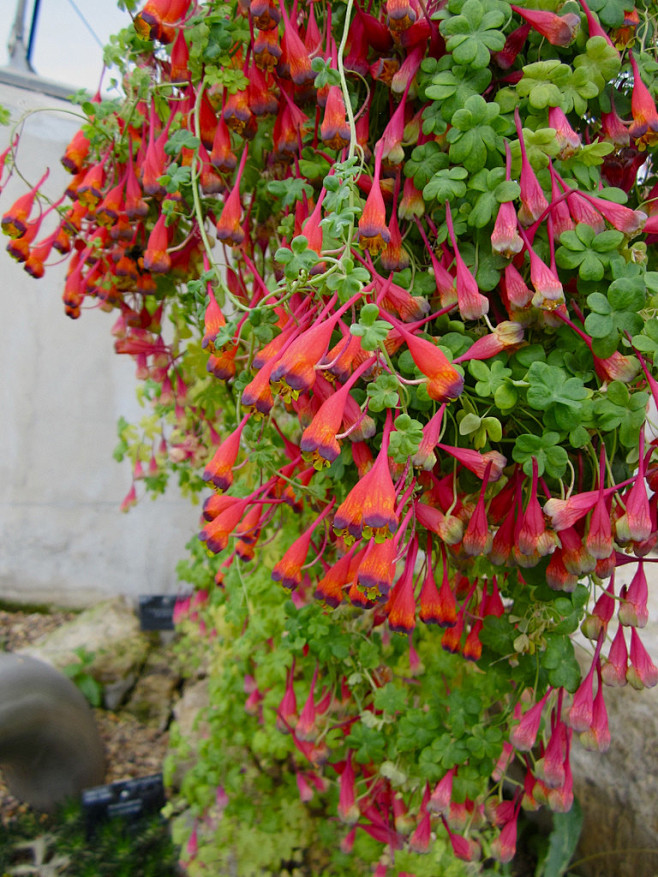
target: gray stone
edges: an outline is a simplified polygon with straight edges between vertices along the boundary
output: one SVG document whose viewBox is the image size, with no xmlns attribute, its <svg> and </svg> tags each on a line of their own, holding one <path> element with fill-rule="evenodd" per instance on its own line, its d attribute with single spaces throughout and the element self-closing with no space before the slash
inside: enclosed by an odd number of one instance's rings
<svg viewBox="0 0 658 877">
<path fill-rule="evenodd" d="M 67 797 L 79 794 L 82 789 L 102 783 L 104 778 L 104 761 L 103 746 L 90 709 L 84 697 L 69 679 L 49 665 L 29 657 L 0 652 L 0 765 L 11 793 L 37 809 L 49 811 Z"/>
<path fill-rule="evenodd" d="M 192 767 L 196 760 L 195 751 L 199 743 L 209 732 L 208 725 L 203 718 L 203 710 L 209 706 L 209 685 L 208 678 L 192 681 L 186 683 L 181 699 L 174 705 L 174 714 L 175 724 L 172 729 L 171 740 L 175 741 L 176 737 L 182 738 L 185 742 L 185 747 L 189 754 L 186 758 L 182 758 L 179 752 L 172 782 L 175 787 L 179 787 L 187 771 Z"/>
<path fill-rule="evenodd" d="M 578 872 L 593 877 L 657 877 L 658 866 L 658 687 L 638 692 L 628 685 L 621 688 L 605 687 L 604 692 L 612 741 L 609 750 L 603 754 L 587 751 L 576 742 L 572 748 L 572 764 L 574 776 L 574 791 L 581 803 L 584 815 L 583 829 L 576 859 L 590 859 L 578 867 Z M 654 661 L 658 665 L 658 565 L 649 562 L 645 566 L 650 592 L 648 625 L 640 632 L 642 642 Z M 636 569 L 629 564 L 617 573 L 617 585 L 629 582 Z M 589 668 L 590 660 L 582 666 Z"/>
<path fill-rule="evenodd" d="M 142 723 L 151 725 L 162 731 L 167 727 L 172 713 L 174 695 L 181 678 L 172 665 L 171 655 L 161 650 L 157 650 L 150 653 L 128 701 L 123 710 L 132 714 Z"/>
<path fill-rule="evenodd" d="M 139 623 L 131 603 L 124 598 L 117 597 L 82 612 L 79 616 L 38 640 L 32 645 L 20 650 L 20 654 L 29 655 L 50 664 L 58 669 L 77 663 L 82 663 L 76 649 L 93 654 L 93 660 L 83 668 L 104 687 L 106 709 L 116 709 L 134 685 L 151 647 L 151 638 L 140 631 Z"/>
</svg>

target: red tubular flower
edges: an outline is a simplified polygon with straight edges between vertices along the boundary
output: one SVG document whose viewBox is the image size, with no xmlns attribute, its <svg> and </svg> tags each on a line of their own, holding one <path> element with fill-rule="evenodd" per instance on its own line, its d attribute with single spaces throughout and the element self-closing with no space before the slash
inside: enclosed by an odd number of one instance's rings
<svg viewBox="0 0 658 877">
<path fill-rule="evenodd" d="M 166 219 L 166 215 L 163 211 L 160 216 L 149 236 L 147 247 L 144 253 L 144 267 L 153 273 L 166 273 L 171 268 L 171 259 L 167 251 L 169 240 L 169 233 L 165 223 Z"/>
<path fill-rule="evenodd" d="M 391 81 L 391 93 L 397 97 L 402 96 L 402 106 L 405 102 L 405 96 L 409 91 L 423 59 L 427 51 L 427 42 L 421 39 L 415 46 L 409 47 L 407 55 L 397 71 L 394 74 Z"/>
<path fill-rule="evenodd" d="M 325 146 L 331 149 L 340 150 L 349 144 L 350 136 L 350 130 L 346 120 L 346 111 L 341 88 L 337 86 L 331 86 L 328 92 L 323 121 L 320 128 L 320 136 Z"/>
<path fill-rule="evenodd" d="M 318 665 L 316 664 L 311 683 L 311 685 L 307 699 L 299 716 L 295 731 L 295 737 L 302 742 L 312 742 L 317 738 L 318 730 L 316 726 L 316 720 L 315 687 L 317 682 L 318 670 Z"/>
<path fill-rule="evenodd" d="M 244 240 L 245 235 L 241 223 L 242 205 L 240 197 L 240 184 L 246 161 L 248 149 L 245 144 L 233 187 L 229 195 L 226 197 L 220 218 L 216 224 L 217 236 L 219 240 L 232 246 L 240 246 Z"/>
<path fill-rule="evenodd" d="M 411 295 L 407 290 L 392 282 L 390 276 L 385 282 L 381 276 L 376 273 L 373 276 L 373 283 L 377 296 L 377 304 L 397 314 L 405 322 L 414 322 L 422 319 L 430 312 L 430 305 L 426 298 Z M 393 227 L 397 228 L 397 221 L 391 219 L 391 240 L 381 255 L 382 266 L 384 265 L 386 252 L 391 254 L 394 243 L 394 237 Z"/>
<path fill-rule="evenodd" d="M 499 835 L 492 841 L 492 854 L 495 859 L 502 863 L 507 863 L 511 862 L 515 855 L 517 842 L 517 829 L 518 817 L 520 806 L 517 806 L 511 819 L 504 824 Z"/>
<path fill-rule="evenodd" d="M 586 730 L 592 725 L 593 711 L 593 680 L 595 668 L 594 661 L 578 689 L 573 696 L 573 701 L 568 713 L 568 724 L 577 732 L 581 732 Z"/>
<path fill-rule="evenodd" d="M 393 538 L 378 543 L 373 540 L 369 542 L 358 569 L 357 578 L 358 585 L 365 591 L 368 599 L 375 600 L 382 596 L 386 597 L 390 590 L 395 574 L 395 560 L 398 550 L 397 541 Z"/>
<path fill-rule="evenodd" d="M 403 271 L 408 267 L 410 262 L 409 255 L 403 245 L 401 233 L 399 227 L 396 210 L 393 210 L 389 224 L 390 240 L 380 255 L 381 266 L 387 271 Z M 413 313 L 417 314 L 424 310 L 426 304 L 425 314 L 429 312 L 430 304 L 424 299 L 407 294 L 407 299 L 413 303 Z M 394 283 L 390 288 L 399 288 Z M 416 319 L 421 319 L 420 315 Z"/>
<path fill-rule="evenodd" d="M 355 540 L 363 535 L 370 539 L 373 535 L 377 541 L 382 541 L 397 529 L 399 519 L 395 509 L 395 490 L 391 477 L 388 464 L 388 449 L 391 426 L 391 415 L 389 409 L 383 435 L 381 449 L 372 467 L 356 484 L 336 511 L 333 525 L 336 532 L 347 531 Z"/>
<path fill-rule="evenodd" d="M 387 14 L 386 18 L 386 22 L 389 29 L 394 36 L 398 36 L 409 28 L 417 20 L 417 14 L 409 0 L 387 0 L 386 7 Z"/>
<path fill-rule="evenodd" d="M 448 812 L 451 803 L 453 787 L 453 780 L 456 770 L 452 767 L 442 778 L 437 784 L 431 795 L 427 805 L 427 810 L 437 814 L 443 814 Z"/>
<path fill-rule="evenodd" d="M 532 482 L 530 496 L 523 517 L 523 521 L 519 535 L 518 547 L 521 553 L 527 555 L 537 554 L 542 557 L 555 550 L 556 544 L 555 534 L 545 530 L 544 517 L 537 497 L 538 469 L 537 459 L 532 457 Z"/>
<path fill-rule="evenodd" d="M 488 478 L 491 483 L 498 481 L 507 463 L 506 458 L 496 450 L 483 453 L 470 449 L 449 446 L 438 442 L 436 447 L 451 455 L 480 479 Z"/>
<path fill-rule="evenodd" d="M 207 465 L 203 474 L 203 481 L 212 483 L 218 490 L 223 491 L 227 490 L 233 482 L 233 476 L 232 469 L 235 464 L 239 450 L 242 432 L 249 418 L 249 414 L 246 414 L 238 426 L 219 446 L 215 452 L 212 459 Z"/>
<path fill-rule="evenodd" d="M 24 270 L 29 274 L 35 278 L 41 278 L 44 274 L 44 263 L 48 258 L 56 240 L 58 232 L 56 231 L 30 250 L 28 257 L 24 265 Z"/>
<path fill-rule="evenodd" d="M 428 378 L 427 393 L 434 401 L 443 402 L 459 397 L 463 389 L 464 379 L 450 363 L 445 355 L 434 343 L 412 334 L 396 321 L 394 325 L 406 343 L 412 358 L 419 370 Z"/>
<path fill-rule="evenodd" d="M 600 668 L 597 667 L 598 679 L 598 686 L 593 705 L 592 722 L 589 728 L 580 735 L 580 742 L 586 749 L 604 752 L 609 748 L 611 740 L 611 736 L 609 728 L 607 710 L 605 705 L 602 681 Z"/>
<path fill-rule="evenodd" d="M 558 721 L 553 730 L 549 742 L 544 751 L 543 758 L 538 761 L 536 767 L 537 775 L 548 788 L 559 788 L 563 786 L 566 778 L 565 763 L 567 752 L 570 732 L 558 716 Z"/>
<path fill-rule="evenodd" d="M 534 704 L 522 717 L 519 723 L 513 730 L 510 736 L 510 741 L 517 751 L 526 752 L 530 751 L 535 744 L 541 721 L 543 710 L 546 702 L 552 690 L 553 689 L 549 689 L 541 700 Z"/>
<path fill-rule="evenodd" d="M 272 574 L 272 579 L 280 582 L 286 588 L 291 589 L 299 586 L 302 579 L 302 567 L 306 559 L 314 532 L 327 515 L 333 506 L 333 501 L 323 511 L 305 532 L 293 542 L 284 555 L 275 565 Z"/>
<path fill-rule="evenodd" d="M 284 0 L 280 0 L 280 8 L 284 22 L 282 39 L 292 81 L 299 86 L 312 82 L 316 75 L 311 66 L 311 61 L 298 32 L 296 22 L 289 17 L 285 8 Z"/>
<path fill-rule="evenodd" d="M 615 522 L 616 537 L 619 542 L 641 542 L 649 538 L 652 532 L 652 526 L 649 502 L 646 483 L 646 461 L 644 453 L 644 434 L 641 430 L 639 442 L 639 460 L 638 471 L 631 489 L 625 499 L 626 512 Z"/>
<path fill-rule="evenodd" d="M 352 567 L 354 548 L 328 569 L 318 583 L 314 594 L 315 598 L 323 600 L 329 605 L 335 608 L 343 600 L 343 589 L 354 579 L 350 574 Z"/>
<path fill-rule="evenodd" d="M 277 710 L 276 727 L 282 733 L 287 734 L 294 730 L 298 718 L 296 697 L 294 687 L 294 681 L 295 663 L 293 659 L 293 663 L 287 676 L 286 690 Z"/>
<path fill-rule="evenodd" d="M 279 8 L 274 4 L 273 0 L 252 0 L 249 7 L 250 16 L 255 27 L 260 30 L 270 30 L 276 28 L 280 22 L 281 16 Z"/>
<path fill-rule="evenodd" d="M 135 172 L 132 153 L 132 143 L 130 143 L 130 154 L 126 169 L 126 173 L 124 203 L 124 210 L 129 220 L 133 220 L 141 218 L 147 215 L 148 211 L 148 206 L 146 202 L 142 197 L 143 193 Z"/>
<path fill-rule="evenodd" d="M 521 151 L 521 172 L 519 181 L 521 189 L 520 199 L 522 205 L 518 215 L 519 220 L 523 226 L 529 226 L 539 218 L 549 206 L 535 173 L 528 159 L 519 112 L 517 107 L 515 113 L 515 123 Z"/>
<path fill-rule="evenodd" d="M 223 117 L 230 130 L 234 131 L 238 134 L 242 134 L 252 117 L 252 112 L 249 105 L 248 93 L 245 89 L 228 95 L 226 98 L 222 112 Z"/>
<path fill-rule="evenodd" d="M 347 759 L 340 776 L 339 787 L 339 792 L 338 815 L 340 820 L 348 825 L 352 825 L 358 821 L 360 813 L 355 794 L 355 776 L 352 764 L 353 750 L 349 750 Z"/>
<path fill-rule="evenodd" d="M 423 216 L 425 212 L 425 205 L 422 197 L 422 193 L 414 186 L 413 179 L 410 177 L 405 179 L 402 193 L 402 197 L 398 205 L 398 214 L 401 219 L 408 220 Z"/>
<path fill-rule="evenodd" d="M 489 299 L 480 293 L 475 279 L 463 260 L 459 252 L 453 226 L 450 206 L 449 202 L 446 202 L 446 220 L 455 256 L 456 270 L 456 284 L 458 307 L 463 320 L 477 320 L 489 312 Z"/>
<path fill-rule="evenodd" d="M 223 116 L 220 116 L 215 129 L 213 142 L 210 157 L 210 161 L 213 166 L 222 171 L 227 173 L 234 170 L 238 160 L 232 150 L 230 131 Z"/>
<path fill-rule="evenodd" d="M 188 68 L 189 56 L 189 51 L 185 37 L 184 29 L 180 28 L 173 44 L 171 54 L 171 60 L 170 81 L 176 83 L 185 83 L 190 81 L 190 73 Z"/>
<path fill-rule="evenodd" d="M 420 818 L 414 831 L 409 840 L 409 849 L 415 853 L 422 854 L 429 852 L 429 847 L 431 839 L 431 821 L 429 812 L 424 808 L 420 813 Z"/>
<path fill-rule="evenodd" d="M 18 198 L 9 210 L 3 216 L 1 222 L 2 232 L 12 238 L 20 238 L 27 230 L 27 220 L 32 210 L 35 198 L 37 193 L 47 178 L 49 171 L 46 172 L 35 186 L 26 194 Z"/>
<path fill-rule="evenodd" d="M 628 588 L 622 589 L 618 617 L 622 625 L 640 628 L 645 627 L 648 621 L 648 586 L 644 566 L 644 561 L 640 560 L 635 574 Z"/>
<path fill-rule="evenodd" d="M 523 248 L 523 242 L 517 231 L 517 217 L 516 210 L 512 201 L 507 201 L 500 205 L 495 224 L 491 236 L 492 250 L 508 258 L 520 253 Z"/>
<path fill-rule="evenodd" d="M 523 342 L 524 328 L 519 322 L 503 321 L 494 328 L 492 333 L 477 339 L 465 353 L 453 360 L 454 364 L 472 360 L 484 360 L 492 357 L 506 349 L 514 348 Z"/>
<path fill-rule="evenodd" d="M 390 233 L 387 226 L 385 205 L 380 186 L 381 163 L 383 146 L 381 144 L 375 153 L 375 169 L 371 188 L 358 223 L 359 233 L 359 243 L 362 248 L 368 250 L 373 257 L 378 255 L 390 241 Z"/>
<path fill-rule="evenodd" d="M 250 66 L 247 74 L 249 82 L 247 89 L 247 102 L 254 116 L 262 116 L 276 113 L 278 109 L 278 101 L 275 95 L 271 91 L 262 72 L 254 64 Z"/>
<path fill-rule="evenodd" d="M 90 142 L 83 130 L 79 130 L 74 136 L 66 148 L 64 155 L 61 159 L 62 164 L 70 173 L 77 174 L 81 172 L 90 147 Z"/>
<path fill-rule="evenodd" d="M 264 72 L 272 72 L 280 62 L 283 52 L 279 42 L 279 37 L 278 30 L 276 28 L 269 30 L 260 30 L 254 41 L 253 48 L 253 55 L 255 64 L 258 69 Z"/>
<path fill-rule="evenodd" d="M 602 667 L 602 680 L 606 685 L 614 687 L 620 687 L 626 685 L 627 681 L 628 663 L 628 654 L 624 632 L 624 628 L 621 624 L 617 630 L 610 647 L 607 659 Z"/>
<path fill-rule="evenodd" d="M 640 151 L 658 144 L 658 112 L 654 101 L 648 89 L 642 80 L 639 69 L 632 52 L 628 52 L 633 74 L 633 86 L 631 100 L 631 110 L 633 118 L 633 122 L 629 130 L 629 134 L 634 140 L 637 147 Z"/>
<path fill-rule="evenodd" d="M 627 670 L 626 674 L 626 678 L 629 684 L 637 690 L 654 687 L 658 682 L 658 668 L 654 665 L 639 636 L 635 627 L 631 627 L 630 665 Z"/>
<path fill-rule="evenodd" d="M 614 572 L 606 589 L 598 599 L 591 613 L 584 620 L 581 626 L 582 633 L 590 639 L 597 640 L 602 632 L 607 632 L 608 625 L 614 613 L 615 606 L 614 593 Z"/>
<path fill-rule="evenodd" d="M 423 438 L 416 453 L 412 459 L 413 467 L 418 467 L 430 472 L 436 463 L 436 457 L 434 450 L 438 442 L 441 428 L 443 415 L 445 410 L 445 402 L 430 419 L 423 428 Z"/>
<path fill-rule="evenodd" d="M 580 16 L 574 13 L 570 13 L 560 16 L 553 12 L 540 10 L 523 9 L 512 4 L 512 9 L 529 23 L 531 27 L 548 40 L 552 45 L 561 46 L 569 46 L 576 37 L 580 26 Z"/>
<path fill-rule="evenodd" d="M 468 555 L 481 556 L 488 554 L 491 549 L 493 538 L 489 528 L 485 507 L 485 495 L 491 470 L 491 461 L 486 467 L 480 492 L 476 506 L 467 526 L 462 542 L 464 550 Z"/>
<path fill-rule="evenodd" d="M 6 248 L 11 257 L 20 263 L 24 263 L 28 260 L 30 253 L 30 248 L 39 230 L 41 223 L 41 217 L 31 222 L 28 222 L 26 230 L 20 238 L 14 238 L 10 240 Z"/>
<path fill-rule="evenodd" d="M 403 572 L 391 591 L 385 610 L 388 617 L 389 626 L 392 631 L 404 633 L 409 633 L 415 628 L 416 622 L 415 618 L 416 608 L 414 593 L 414 570 L 418 548 L 418 542 L 414 537 L 408 550 Z"/>
<path fill-rule="evenodd" d="M 518 55 L 526 42 L 530 29 L 530 25 L 526 23 L 513 31 L 507 36 L 504 47 L 501 51 L 492 53 L 492 57 L 501 69 L 508 70 L 512 67 Z"/>
<path fill-rule="evenodd" d="M 244 513 L 249 502 L 249 498 L 241 499 L 232 496 L 233 501 L 218 514 L 213 520 L 206 524 L 199 535 L 199 539 L 206 543 L 209 550 L 216 554 L 224 550 L 227 546 L 229 537 L 238 524 Z"/>
<path fill-rule="evenodd" d="M 565 300 L 563 287 L 558 277 L 550 267 L 543 262 L 530 246 L 527 247 L 530 260 L 530 266 L 531 282 L 535 290 L 532 300 L 533 306 L 546 311 L 553 311 L 563 305 Z"/>
<path fill-rule="evenodd" d="M 513 311 L 519 310 L 526 307 L 530 304 L 532 297 L 532 292 L 528 287 L 520 274 L 513 264 L 510 264 L 505 267 L 504 278 L 504 289 L 506 297 Z"/>
<path fill-rule="evenodd" d="M 316 380 L 316 372 L 315 367 L 326 354 L 332 333 L 341 314 L 340 310 L 329 319 L 300 333 L 279 358 L 271 375 L 271 381 L 275 383 L 282 382 L 294 393 L 308 392 L 313 386 Z"/>
<path fill-rule="evenodd" d="M 476 661 L 480 659 L 482 652 L 482 644 L 479 637 L 481 631 L 483 627 L 483 620 L 479 617 L 472 625 L 470 630 L 466 638 L 462 652 L 463 655 L 466 660 Z"/>
<path fill-rule="evenodd" d="M 580 135 L 575 132 L 571 126 L 566 116 L 560 107 L 549 107 L 548 120 L 549 127 L 553 128 L 556 132 L 556 138 L 560 147 L 560 151 L 557 156 L 562 160 L 566 160 L 574 155 L 581 148 L 581 140 Z"/>
<path fill-rule="evenodd" d="M 454 627 L 457 621 L 457 607 L 455 595 L 450 585 L 448 571 L 447 556 L 443 548 L 443 567 L 441 588 L 437 590 L 431 564 L 431 543 L 428 537 L 428 568 L 426 577 L 422 587 L 419 600 L 420 606 L 420 619 L 427 624 L 436 624 L 443 628 Z"/>
</svg>

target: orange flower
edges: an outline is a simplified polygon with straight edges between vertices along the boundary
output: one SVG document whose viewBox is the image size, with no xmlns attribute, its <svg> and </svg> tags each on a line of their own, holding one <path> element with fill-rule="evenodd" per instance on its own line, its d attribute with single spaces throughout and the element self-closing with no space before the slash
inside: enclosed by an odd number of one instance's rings
<svg viewBox="0 0 658 877">
<path fill-rule="evenodd" d="M 217 236 L 219 240 L 232 246 L 239 246 L 244 240 L 245 234 L 241 226 L 242 204 L 240 198 L 240 182 L 246 161 L 248 149 L 245 145 L 233 187 L 225 200 L 221 216 L 216 225 Z"/>
<path fill-rule="evenodd" d="M 552 45 L 561 46 L 569 46 L 575 38 L 580 28 L 580 16 L 574 13 L 567 13 L 562 17 L 551 11 L 525 9 L 512 5 L 512 9 L 529 23 L 531 27 L 548 40 Z"/>
<path fill-rule="evenodd" d="M 648 89 L 641 79 L 640 72 L 632 52 L 628 52 L 633 74 L 633 86 L 631 100 L 631 110 L 633 118 L 633 123 L 629 130 L 629 134 L 635 141 L 638 150 L 644 150 L 648 147 L 652 147 L 658 143 L 658 114 L 655 103 Z"/>
<path fill-rule="evenodd" d="M 346 120 L 346 111 L 341 88 L 337 86 L 331 86 L 328 92 L 323 120 L 320 130 L 320 136 L 324 144 L 329 148 L 337 150 L 344 148 L 349 144 L 350 136 L 350 130 Z"/>
<path fill-rule="evenodd" d="M 371 188 L 358 223 L 359 233 L 359 245 L 364 249 L 368 250 L 372 256 L 376 256 L 383 250 L 390 241 L 390 234 L 386 220 L 386 213 L 383 196 L 380 187 L 380 178 L 383 143 L 380 139 L 378 149 L 375 155 L 375 170 Z"/>
<path fill-rule="evenodd" d="M 169 234 L 165 224 L 166 216 L 163 212 L 160 216 L 149 237 L 146 250 L 144 253 L 144 267 L 148 270 L 154 273 L 165 273 L 171 268 L 171 259 L 167 251 Z"/>
<path fill-rule="evenodd" d="M 235 464 L 239 451 L 242 432 L 249 418 L 249 414 L 246 414 L 238 426 L 218 447 L 203 473 L 203 480 L 212 483 L 218 490 L 223 491 L 227 490 L 233 482 L 233 476 L 232 469 Z"/>
<path fill-rule="evenodd" d="M 19 198 L 2 218 L 1 225 L 3 233 L 13 238 L 18 238 L 25 234 L 27 227 L 27 220 L 32 210 L 36 194 L 48 176 L 48 169 L 36 185 L 27 193 Z"/>
<path fill-rule="evenodd" d="M 61 160 L 62 165 L 69 171 L 74 174 L 80 173 L 82 169 L 90 147 L 90 142 L 83 131 L 79 130 L 66 148 L 65 153 Z"/>
<path fill-rule="evenodd" d="M 338 532 L 346 531 L 355 540 L 365 534 L 366 538 L 374 537 L 376 541 L 382 541 L 397 529 L 399 519 L 395 509 L 396 496 L 388 465 L 388 449 L 391 426 L 391 414 L 389 409 L 383 435 L 381 449 L 371 469 L 355 485 L 337 510 L 334 519 L 334 529 Z"/>
</svg>

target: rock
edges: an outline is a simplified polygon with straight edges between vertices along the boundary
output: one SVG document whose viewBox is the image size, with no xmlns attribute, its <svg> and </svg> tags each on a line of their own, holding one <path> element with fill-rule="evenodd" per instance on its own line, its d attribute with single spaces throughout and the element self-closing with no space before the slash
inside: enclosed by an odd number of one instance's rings
<svg viewBox="0 0 658 877">
<path fill-rule="evenodd" d="M 65 798 L 79 794 L 82 789 L 102 783 L 104 778 L 104 761 L 103 746 L 90 709 L 85 699 L 69 679 L 49 665 L 29 657 L 0 652 L 0 765 L 11 793 L 37 809 L 50 811 Z"/>
<path fill-rule="evenodd" d="M 576 859 L 593 858 L 579 866 L 578 871 L 590 877 L 652 877 L 658 873 L 658 808 L 655 803 L 658 786 L 658 687 L 638 692 L 628 685 L 621 688 L 605 687 L 604 692 L 612 741 L 609 750 L 603 754 L 587 751 L 576 742 L 572 749 L 572 763 L 574 775 L 574 789 L 583 809 L 584 823 Z M 648 625 L 640 631 L 642 642 L 654 661 L 658 665 L 658 577 L 655 564 L 649 562 L 645 565 L 650 595 L 650 615 Z M 617 585 L 630 582 L 636 566 L 628 565 L 617 572 Z"/>
<path fill-rule="evenodd" d="M 116 709 L 134 685 L 151 646 L 151 639 L 140 631 L 139 623 L 132 606 L 125 598 L 118 597 L 101 603 L 83 612 L 74 619 L 36 641 L 32 646 L 21 649 L 19 653 L 31 656 L 50 664 L 58 669 L 77 663 L 84 663 L 84 672 L 88 673 L 104 687 L 105 705 L 107 709 Z M 93 655 L 88 663 L 83 662 L 76 650 Z"/>
<path fill-rule="evenodd" d="M 149 654 L 127 704 L 123 709 L 136 717 L 140 722 L 153 726 L 162 731 L 167 727 L 172 712 L 174 695 L 180 681 L 180 676 L 172 667 L 171 655 L 161 650 L 156 650 Z"/>
<path fill-rule="evenodd" d="M 208 726 L 201 714 L 203 710 L 209 706 L 209 685 L 208 678 L 189 682 L 185 686 L 182 696 L 174 707 L 175 726 L 171 730 L 171 742 L 175 745 L 177 739 L 182 738 L 185 742 L 185 747 L 189 752 L 189 756 L 185 758 L 178 754 L 174 773 L 172 780 L 173 787 L 179 787 L 186 773 L 196 761 L 195 750 L 198 744 L 208 733 Z"/>
</svg>

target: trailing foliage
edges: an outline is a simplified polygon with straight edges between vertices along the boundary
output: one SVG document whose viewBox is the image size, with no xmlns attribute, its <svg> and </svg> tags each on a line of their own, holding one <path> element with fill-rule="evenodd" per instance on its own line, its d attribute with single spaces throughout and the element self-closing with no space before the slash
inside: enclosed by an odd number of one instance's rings
<svg viewBox="0 0 658 877">
<path fill-rule="evenodd" d="M 116 457 L 131 460 L 135 476 L 123 508 L 135 503 L 138 489 L 162 493 L 172 472 L 191 496 L 206 488 L 201 536 L 179 573 L 197 592 L 178 607 L 188 658 L 205 666 L 211 685 L 206 727 L 181 792 L 192 813 L 177 826 L 189 873 L 279 874 L 284 865 L 315 874 L 462 874 L 461 859 L 482 873 L 504 869 L 515 855 L 518 813 L 545 805 L 562 815 L 572 807 L 571 747 L 608 748 L 605 685 L 653 686 L 658 674 L 637 633 L 647 622 L 646 558 L 658 539 L 655 444 L 644 441 L 648 402 L 656 396 L 658 273 L 655 156 L 658 144 L 654 4 L 625 0 L 511 5 L 503 0 L 328 2 L 150 0 L 105 53 L 121 74 L 119 99 L 78 97 L 85 123 L 62 158 L 73 177 L 62 200 L 48 201 L 42 180 L 4 213 L 10 253 L 37 277 L 54 249 L 70 258 L 63 305 L 72 318 L 88 306 L 115 313 L 115 350 L 134 358 L 146 415 L 138 426 L 121 421 Z M 565 819 L 549 855 L 572 851 L 576 823 Z M 584 676 L 571 638 L 580 628 L 592 644 Z M 628 587 L 615 582 L 615 569 L 632 561 L 638 568 Z M 2 157 L 10 175 L 17 156 L 14 142 Z"/>
</svg>

